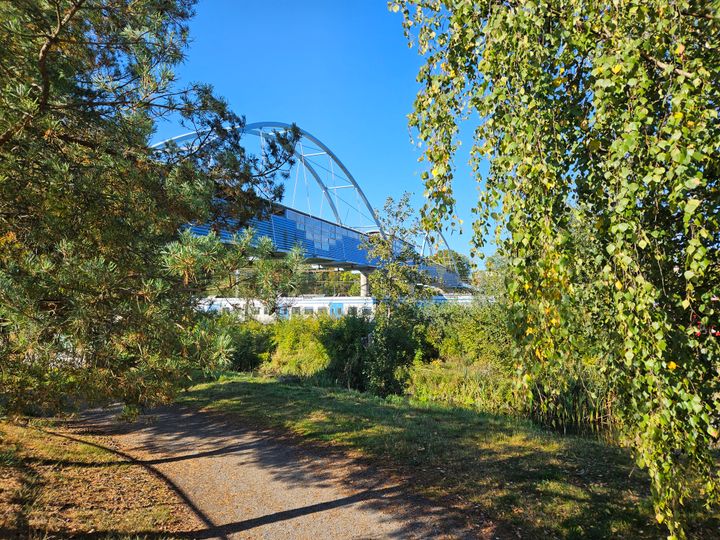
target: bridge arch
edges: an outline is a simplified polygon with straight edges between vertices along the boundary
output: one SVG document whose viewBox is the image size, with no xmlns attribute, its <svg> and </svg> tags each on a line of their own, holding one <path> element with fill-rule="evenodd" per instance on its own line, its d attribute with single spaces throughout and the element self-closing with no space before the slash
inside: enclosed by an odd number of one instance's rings
<svg viewBox="0 0 720 540">
<path fill-rule="evenodd" d="M 302 149 L 302 138 L 310 141 L 322 151 L 342 172 L 350 185 L 345 187 L 352 187 L 355 191 L 368 213 L 368 217 L 372 220 L 380 233 L 385 234 L 376 213 L 359 184 L 345 165 L 330 148 L 310 132 L 298 127 L 300 133 L 302 137 L 294 149 L 294 155 L 299 163 L 306 169 L 317 184 L 330 208 L 337 224 L 345 226 L 345 224 L 330 191 L 336 188 L 336 186 L 328 186 Z M 263 137 L 272 136 L 275 131 L 285 131 L 290 129 L 291 125 L 283 122 L 271 121 L 262 121 L 248 124 L 241 128 L 241 132 L 259 137 L 262 141 Z M 180 145 L 196 140 L 198 136 L 208 132 L 209 130 L 197 132 L 190 132 L 164 140 L 153 145 L 152 148 L 159 148 L 171 142 Z"/>
<path fill-rule="evenodd" d="M 297 127 L 301 137 L 293 150 L 296 161 L 308 172 L 319 188 L 333 215 L 335 223 L 340 226 L 353 228 L 352 224 L 345 223 L 333 197 L 333 191 L 344 187 L 353 188 L 368 214 L 366 217 L 371 220 L 379 233 L 385 236 L 385 232 L 375 211 L 361 187 L 345 165 L 331 149 L 318 138 L 303 128 Z M 309 141 L 340 170 L 349 184 L 345 186 L 329 186 L 317 169 L 318 165 L 309 158 L 318 156 L 318 151 L 311 154 L 305 153 L 302 145 L 303 141 Z M 272 137 L 276 132 L 289 130 L 292 126 L 287 123 L 276 121 L 263 121 L 246 124 L 240 129 L 242 133 L 259 137 L 262 146 L 263 138 Z M 153 145 L 153 148 L 159 148 L 171 142 L 180 145 L 184 143 L 191 143 L 210 130 L 190 132 L 164 140 Z M 430 242 L 431 232 L 427 232 L 422 239 L 422 246 L 419 241 L 416 247 L 424 258 L 432 253 L 426 255 L 426 251 L 439 248 L 439 242 Z M 445 237 L 440 230 L 434 233 L 448 251 L 449 246 Z M 454 261 L 449 261 L 442 265 L 457 274 L 457 268 Z"/>
</svg>

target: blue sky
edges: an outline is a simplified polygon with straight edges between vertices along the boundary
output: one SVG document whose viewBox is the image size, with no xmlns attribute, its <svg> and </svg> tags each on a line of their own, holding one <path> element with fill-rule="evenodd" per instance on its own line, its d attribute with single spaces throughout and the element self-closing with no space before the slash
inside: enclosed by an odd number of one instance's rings
<svg viewBox="0 0 720 540">
<path fill-rule="evenodd" d="M 415 49 L 410 49 L 403 34 L 400 15 L 389 12 L 385 0 L 312 0 L 301 2 L 289 0 L 241 1 L 201 0 L 197 6 L 197 14 L 190 26 L 192 40 L 185 64 L 176 70 L 181 82 L 203 81 L 212 84 L 218 94 L 224 96 L 236 112 L 245 116 L 248 122 L 267 120 L 294 122 L 326 143 L 345 164 L 362 187 L 373 206 L 381 208 L 387 196 L 399 197 L 405 191 L 411 192 L 418 207 L 423 203 L 420 175 L 424 167 L 417 160 L 421 152 L 412 145 L 407 120 L 418 85 L 414 79 L 422 60 Z M 459 161 L 456 189 L 459 216 L 465 222 L 463 235 L 445 235 L 451 248 L 469 254 L 471 210 L 478 198 L 477 184 L 472 178 L 464 156 Z M 169 126 L 162 126 L 157 136 L 163 138 L 178 134 Z"/>
</svg>

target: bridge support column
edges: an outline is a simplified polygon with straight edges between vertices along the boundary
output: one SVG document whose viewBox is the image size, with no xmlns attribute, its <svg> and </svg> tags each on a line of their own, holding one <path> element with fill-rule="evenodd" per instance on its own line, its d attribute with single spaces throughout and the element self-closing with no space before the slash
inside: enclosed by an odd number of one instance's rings
<svg viewBox="0 0 720 540">
<path fill-rule="evenodd" d="M 360 297 L 370 297 L 370 289 L 368 276 L 369 274 L 364 272 L 360 272 Z"/>
</svg>

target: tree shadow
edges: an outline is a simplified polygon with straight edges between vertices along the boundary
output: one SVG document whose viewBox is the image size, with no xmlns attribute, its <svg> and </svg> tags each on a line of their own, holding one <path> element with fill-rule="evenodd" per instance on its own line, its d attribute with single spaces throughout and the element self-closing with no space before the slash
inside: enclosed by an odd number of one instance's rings
<svg viewBox="0 0 720 540">
<path fill-rule="evenodd" d="M 346 505 L 377 512 L 394 525 L 389 537 L 402 538 L 660 538 L 665 532 L 654 522 L 648 503 L 649 487 L 642 472 L 635 471 L 627 453 L 592 440 L 543 432 L 526 422 L 454 408 L 413 406 L 402 400 L 386 400 L 356 392 L 252 379 L 232 379 L 202 386 L 185 395 L 179 405 L 161 408 L 131 424 L 114 421 L 108 411 L 92 411 L 65 424 L 89 434 L 126 436 L 134 443 L 124 451 L 113 450 L 120 459 L 142 465 L 172 488 L 204 523 L 202 531 L 183 531 L 173 536 L 192 538 L 225 537 L 304 516 L 319 516 Z M 242 465 L 253 464 L 287 489 L 342 486 L 343 494 L 262 515 L 254 514 L 234 520 L 214 520 L 161 468 L 208 460 L 225 460 L 230 470 L 242 475 Z M 707 521 L 693 525 L 698 538 L 718 538 L 718 521 L 707 515 Z M 145 531 L 137 534 L 150 538 L 156 533 Z"/>
<path fill-rule="evenodd" d="M 542 538 L 548 537 L 609 538 L 615 537 L 658 538 L 664 533 L 654 521 L 647 505 L 649 487 L 642 472 L 633 473 L 633 463 L 626 452 L 595 441 L 572 436 L 563 437 L 539 430 L 528 422 L 451 407 L 413 406 L 402 400 L 386 400 L 360 393 L 282 383 L 231 380 L 201 388 L 187 396 L 187 402 L 231 413 L 251 423 L 260 418 L 260 425 L 292 425 L 304 434 L 303 445 L 328 452 L 325 442 L 332 441 L 335 448 L 360 448 L 365 456 L 363 463 L 388 469 L 404 482 L 463 516 L 479 530 L 492 526 L 492 536 Z"/>
<path fill-rule="evenodd" d="M 101 448 L 114 453 L 120 459 L 112 462 L 103 462 L 102 466 L 129 462 L 142 466 L 172 489 L 205 525 L 201 530 L 172 532 L 173 537 L 202 538 L 222 538 L 268 525 L 350 506 L 382 513 L 382 521 L 391 524 L 391 532 L 382 536 L 390 538 L 436 537 L 443 531 L 457 531 L 452 537 L 471 537 L 460 515 L 412 494 L 408 486 L 389 481 L 388 476 L 361 467 L 359 460 L 347 457 L 343 452 L 298 445 L 298 439 L 273 430 L 246 428 L 239 423 L 237 417 L 224 414 L 201 412 L 189 407 L 175 406 L 154 410 L 151 415 L 131 424 L 115 422 L 106 411 L 93 411 L 79 418 L 63 421 L 63 426 L 85 434 L 138 436 L 129 450 L 119 450 L 73 436 L 49 431 L 47 435 L 66 438 Z M 273 479 L 290 489 L 298 486 L 314 490 L 340 486 L 345 495 L 296 507 L 290 501 L 287 509 L 228 522 L 215 520 L 196 503 L 185 489 L 161 470 L 163 465 L 201 460 L 208 458 L 232 459 L 230 466 L 236 469 L 241 481 L 242 464 L 251 463 L 270 472 Z M 45 460 L 46 464 L 65 466 L 71 465 L 96 467 L 101 465 L 67 460 Z M 148 538 L 160 538 L 163 534 L 150 531 L 139 531 L 133 534 Z M 114 532 L 101 531 L 86 537 L 99 538 Z M 161 453 L 162 457 L 137 457 Z M 197 449 L 188 453 L 188 444 Z"/>
</svg>

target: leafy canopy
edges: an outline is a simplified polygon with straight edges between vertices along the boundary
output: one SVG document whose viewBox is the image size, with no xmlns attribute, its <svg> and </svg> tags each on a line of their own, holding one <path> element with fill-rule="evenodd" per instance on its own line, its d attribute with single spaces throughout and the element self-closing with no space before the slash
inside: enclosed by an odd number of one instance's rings
<svg viewBox="0 0 720 540">
<path fill-rule="evenodd" d="M 184 59 L 193 0 L 22 0 L 0 3 L 0 408 L 12 411 L 30 406 L 39 411 L 55 409 L 79 397 L 89 400 L 118 399 L 137 404 L 168 398 L 193 366 L 213 369 L 227 360 L 227 339 L 194 309 L 210 276 L 225 270 L 233 248 L 223 248 L 214 237 L 199 239 L 177 232 L 186 223 L 213 220 L 226 227 L 239 227 L 260 211 L 262 198 L 276 199 L 281 193 L 275 177 L 290 157 L 296 130 L 277 136 L 261 159 L 248 155 L 239 142 L 243 121 L 204 84 L 180 88 L 171 69 Z M 157 122 L 168 119 L 200 134 L 187 146 L 168 145 L 159 151 L 149 147 Z"/>
<path fill-rule="evenodd" d="M 527 387 L 556 385 L 554 374 L 581 352 L 574 327 L 577 308 L 588 297 L 603 305 L 590 322 L 607 339 L 603 362 L 622 403 L 620 412 L 628 441 L 651 478 L 658 521 L 666 523 L 672 538 L 683 537 L 682 506 L 695 492 L 709 502 L 717 500 L 717 469 L 711 453 L 720 429 L 720 355 L 717 336 L 720 283 L 720 221 L 719 148 L 720 56 L 716 36 L 720 35 L 720 3 L 689 0 L 620 0 L 609 3 L 589 1 L 404 0 L 390 3 L 392 11 L 403 11 L 406 31 L 426 60 L 417 77 L 421 85 L 410 121 L 426 144 L 424 154 L 430 169 L 424 177 L 430 201 L 423 217 L 431 226 L 453 214 L 453 158 L 457 149 L 459 124 L 467 119 L 475 124 L 471 161 L 482 186 L 475 229 L 477 243 L 484 244 L 492 227 L 510 263 L 509 299 L 512 308 L 515 340 L 521 348 L 522 379 Z M 574 223 L 588 231 L 585 246 L 572 240 Z M 490 174 L 480 179 L 478 165 L 489 158 Z"/>
</svg>

